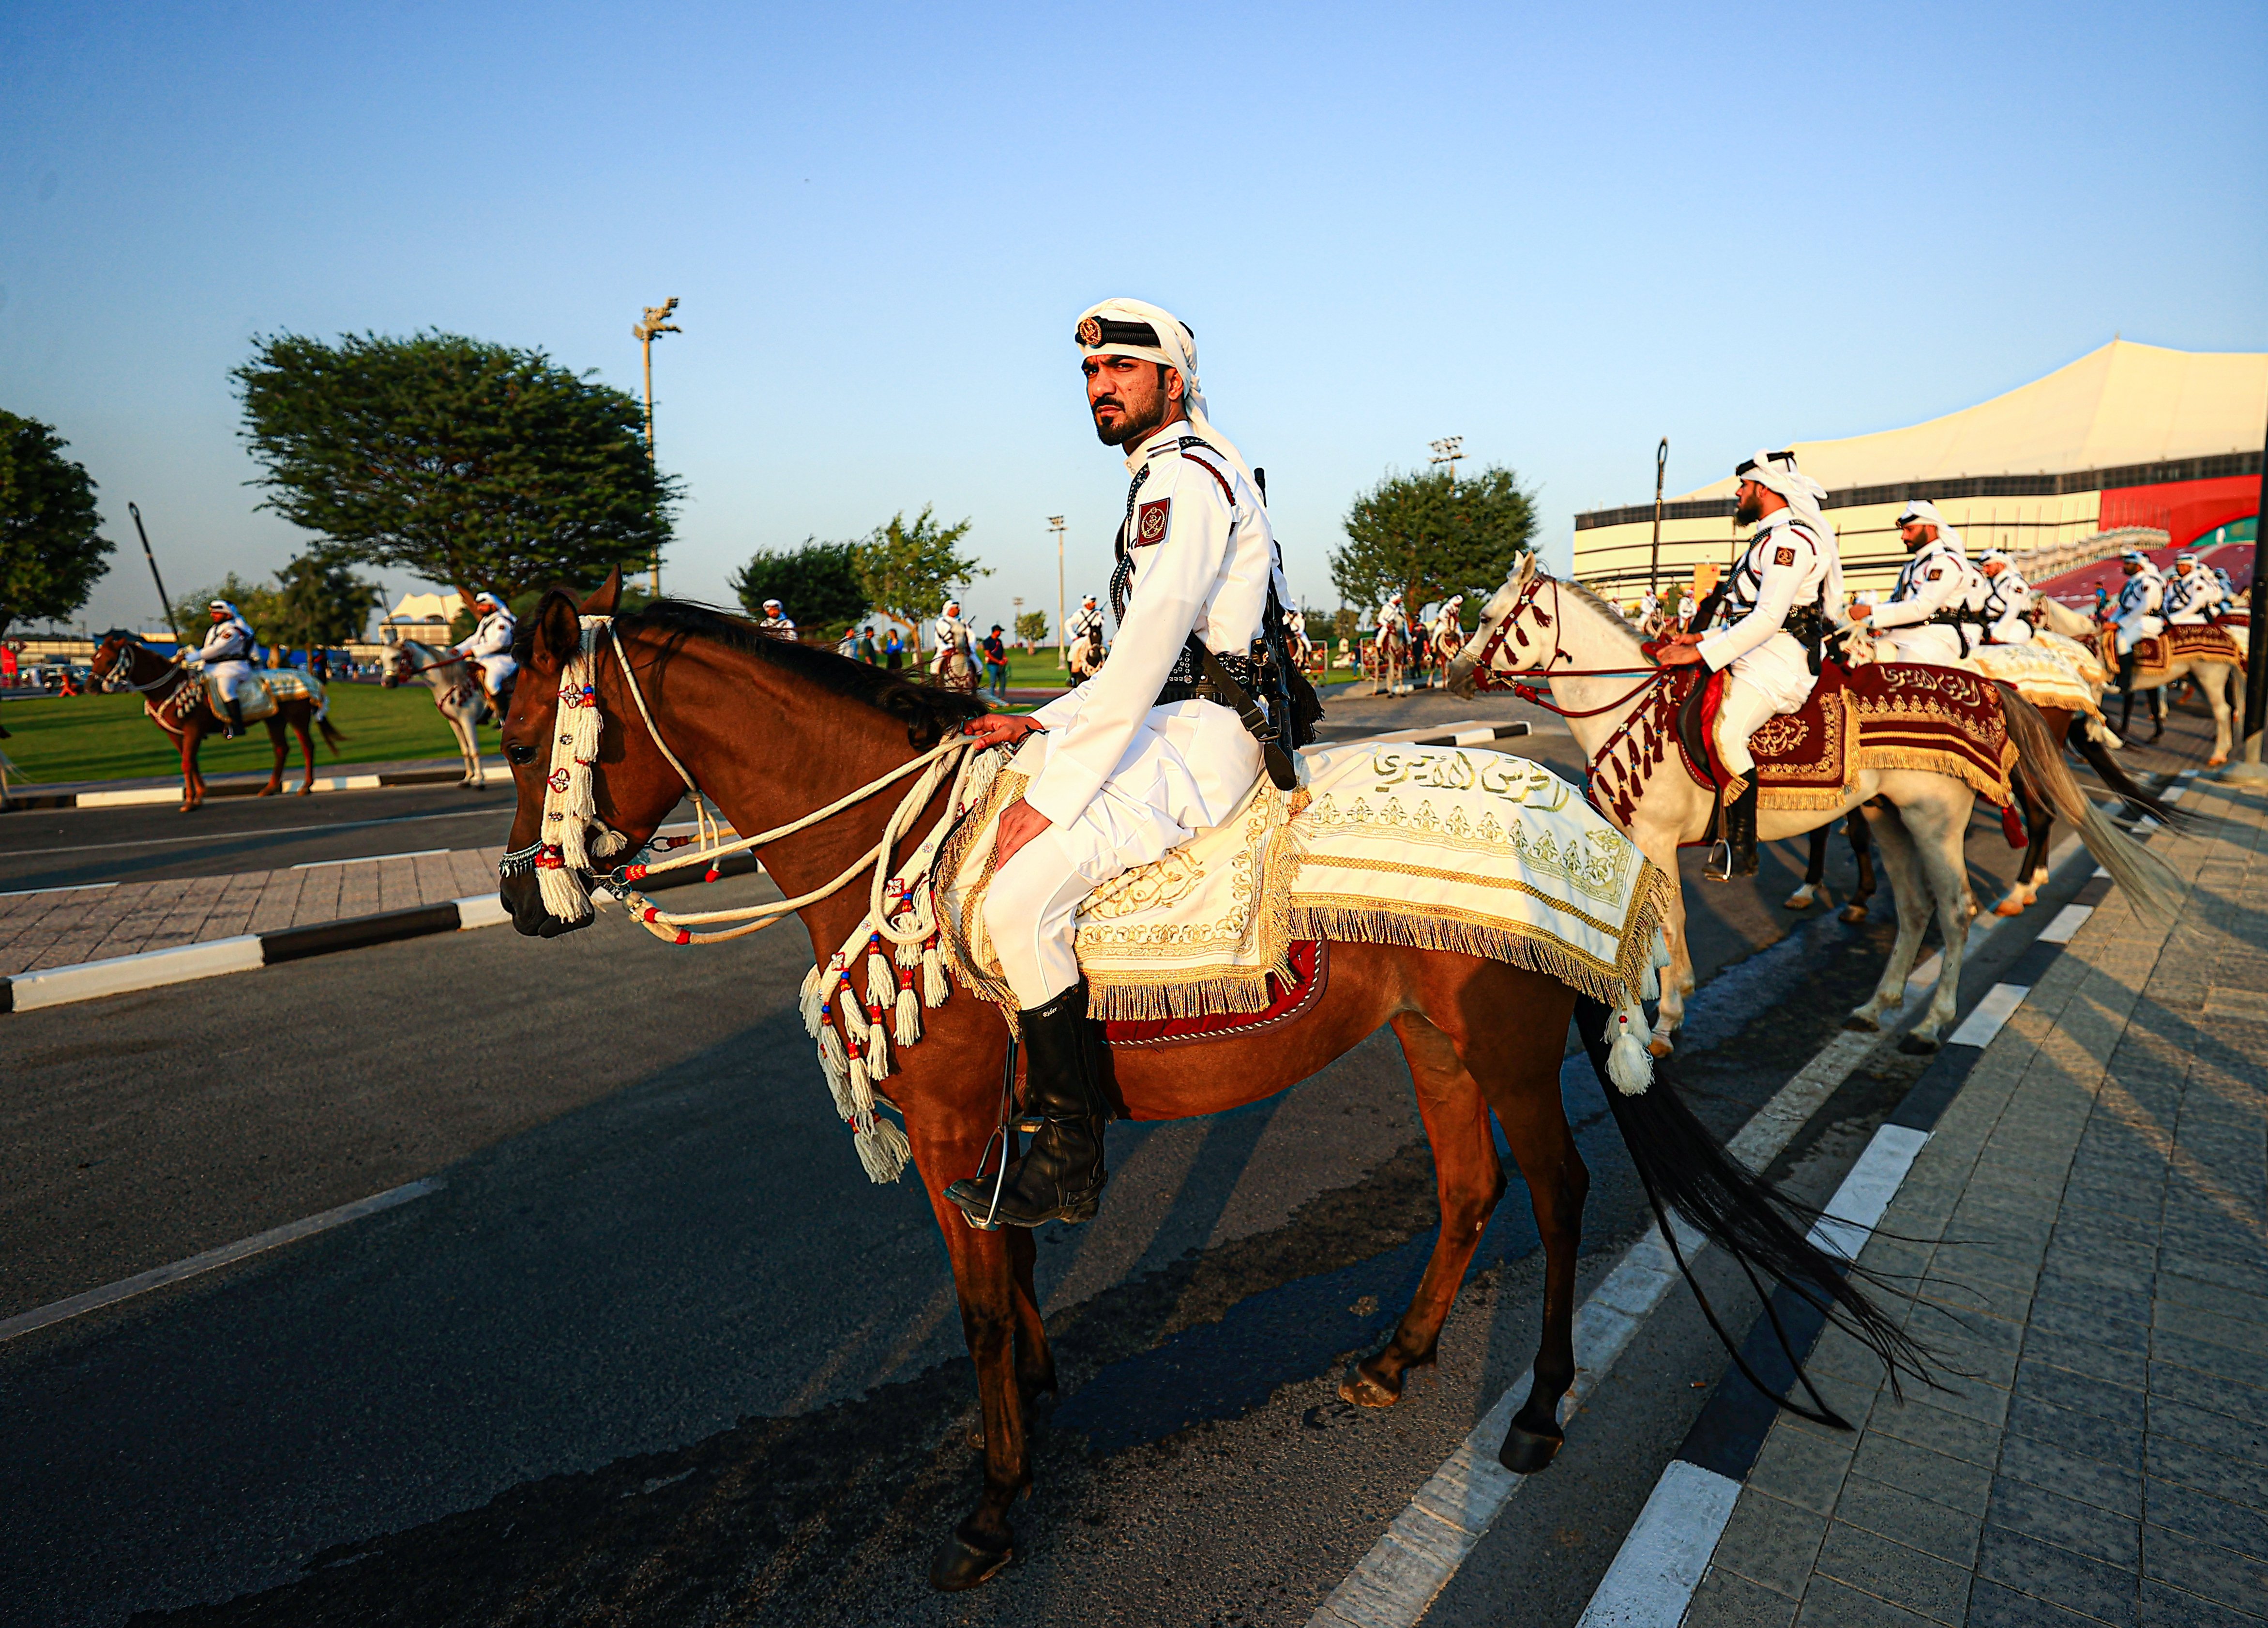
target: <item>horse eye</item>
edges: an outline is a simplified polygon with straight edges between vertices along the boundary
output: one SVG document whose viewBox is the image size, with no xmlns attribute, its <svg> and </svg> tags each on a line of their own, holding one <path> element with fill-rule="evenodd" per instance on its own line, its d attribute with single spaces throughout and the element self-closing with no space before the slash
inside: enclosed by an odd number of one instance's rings
<svg viewBox="0 0 2268 1628">
<path fill-rule="evenodd" d="M 531 746 L 521 744 L 511 744 L 506 747 L 506 755 L 509 762 L 514 766 L 525 766 L 534 761 L 536 750 Z"/>
</svg>

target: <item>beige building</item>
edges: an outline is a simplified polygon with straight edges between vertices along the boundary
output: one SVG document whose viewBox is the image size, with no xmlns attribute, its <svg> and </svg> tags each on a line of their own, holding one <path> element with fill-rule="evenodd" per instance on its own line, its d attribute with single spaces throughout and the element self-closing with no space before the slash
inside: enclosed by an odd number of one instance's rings
<svg viewBox="0 0 2268 1628">
<path fill-rule="evenodd" d="M 2182 548 L 2215 527 L 2257 514 L 2264 428 L 2268 425 L 2268 353 L 2193 353 L 2116 340 L 2042 379 L 1971 408 L 1903 429 L 1843 439 L 1794 442 L 1800 467 L 1828 488 L 1827 517 L 1837 531 L 1849 587 L 1886 589 L 1905 556 L 1894 520 L 1908 499 L 1928 498 L 1963 533 L 1971 556 L 1994 546 L 2014 553 L 2056 550 L 2039 563 L 2054 571 L 2109 549 L 2108 533 L 2162 532 L 2162 543 Z M 1575 517 L 1574 574 L 1608 597 L 1629 600 L 1645 590 L 1651 567 L 1653 506 L 1650 502 Z M 1723 480 L 1666 501 L 1660 540 L 1660 582 L 1692 582 L 1697 564 L 1728 568 L 1739 552 L 1729 471 Z"/>
</svg>

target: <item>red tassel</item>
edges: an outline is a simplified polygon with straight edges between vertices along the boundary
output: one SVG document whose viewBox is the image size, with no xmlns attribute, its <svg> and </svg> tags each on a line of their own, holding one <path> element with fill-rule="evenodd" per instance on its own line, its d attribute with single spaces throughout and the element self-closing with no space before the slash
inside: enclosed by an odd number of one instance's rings
<svg viewBox="0 0 2268 1628">
<path fill-rule="evenodd" d="M 715 865 L 711 864 L 708 868 L 703 879 L 705 883 L 714 883 L 719 880 L 721 873 Z"/>
<path fill-rule="evenodd" d="M 2029 845 L 2029 837 L 2022 822 L 2012 803 L 2002 807 L 2000 812 L 2004 837 L 2012 849 L 2022 850 Z"/>
</svg>

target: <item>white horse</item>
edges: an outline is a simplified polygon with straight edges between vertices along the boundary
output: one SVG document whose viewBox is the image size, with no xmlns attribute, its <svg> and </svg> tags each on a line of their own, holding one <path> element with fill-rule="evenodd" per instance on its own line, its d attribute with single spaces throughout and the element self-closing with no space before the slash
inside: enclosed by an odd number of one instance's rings
<svg viewBox="0 0 2268 1628">
<path fill-rule="evenodd" d="M 1908 1051 L 1932 1051 L 1955 1014 L 1962 958 L 1974 905 L 1968 885 L 1962 843 L 1975 795 L 1965 781 L 1919 769 L 1861 770 L 1837 807 L 1808 810 L 1759 809 L 1759 839 L 1779 840 L 1841 819 L 1852 808 L 1879 798 L 1885 806 L 1871 816 L 1897 908 L 1899 932 L 1874 994 L 1852 1013 L 1845 1027 L 1874 1031 L 1899 1009 L 1933 908 L 1944 947 L 1930 1008 L 1900 1046 Z M 1452 665 L 1451 690 L 1470 696 L 1479 670 L 1548 679 L 1554 698 L 1594 768 L 1640 706 L 1653 704 L 1657 685 L 1645 676 L 1550 676 L 1552 669 L 1624 674 L 1653 666 L 1622 615 L 1580 585 L 1552 578 L 1525 555 Z M 2003 708 L 2026 773 L 2146 914 L 2170 917 L 2180 884 L 2165 865 L 2104 821 L 2069 773 L 2037 711 L 2003 688 Z M 1678 847 L 1704 839 L 1716 799 L 1685 773 L 1674 742 L 1636 788 L 1626 832 L 1659 868 L 1676 878 Z M 1649 1049 L 1667 1056 L 1696 982 L 1685 936 L 1685 906 L 1681 888 L 1669 914 L 1670 955 Z"/>
<path fill-rule="evenodd" d="M 2234 727 L 2242 711 L 2242 663 L 2204 657 L 2183 657 L 2174 659 L 2163 674 L 2136 676 L 2135 693 L 2171 687 L 2185 677 L 2194 677 L 2211 710 L 2214 722 L 2215 743 L 2205 766 L 2217 768 L 2226 763 L 2232 749 Z M 2049 630 L 2095 649 L 2099 647 L 2098 626 L 2091 619 L 2044 594 L 2038 599 Z M 2123 733 L 2131 720 L 2132 696 L 2128 696 L 2120 727 Z"/>
<path fill-rule="evenodd" d="M 432 690 L 436 708 L 453 730 L 466 768 L 460 785 L 468 789 L 482 789 L 485 781 L 475 729 L 488 708 L 477 670 L 471 659 L 446 647 L 433 647 L 412 639 L 387 646 L 381 656 L 381 683 L 388 689 L 416 680 Z"/>
</svg>

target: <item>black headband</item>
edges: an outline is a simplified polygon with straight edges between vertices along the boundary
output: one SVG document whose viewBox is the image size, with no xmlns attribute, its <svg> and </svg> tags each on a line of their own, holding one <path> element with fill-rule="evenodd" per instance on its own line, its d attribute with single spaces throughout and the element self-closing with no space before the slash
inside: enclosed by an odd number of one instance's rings
<svg viewBox="0 0 2268 1628">
<path fill-rule="evenodd" d="M 1737 465 L 1735 473 L 1736 480 L 1747 477 L 1750 472 L 1758 467 L 1757 460 L 1747 460 Z M 1795 460 L 1795 454 L 1793 449 L 1765 454 L 1768 460 L 1778 462 L 1783 461 L 1792 465 Z"/>
<path fill-rule="evenodd" d="M 1092 350 L 1106 345 L 1130 345 L 1162 350 L 1155 327 L 1147 322 L 1116 320 L 1089 315 L 1081 320 L 1075 331 L 1075 341 L 1083 348 Z M 1183 323 L 1184 330 L 1193 341 L 1194 332 Z"/>
</svg>

